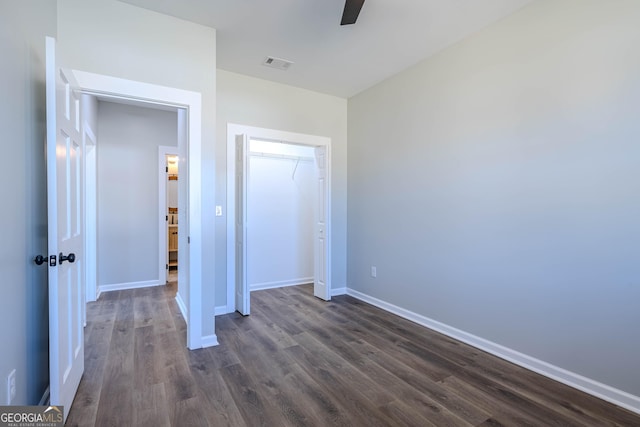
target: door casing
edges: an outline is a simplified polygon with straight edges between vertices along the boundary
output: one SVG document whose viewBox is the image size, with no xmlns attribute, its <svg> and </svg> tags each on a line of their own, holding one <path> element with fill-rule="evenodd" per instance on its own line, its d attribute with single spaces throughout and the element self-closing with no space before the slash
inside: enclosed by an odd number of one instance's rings
<svg viewBox="0 0 640 427">
<path fill-rule="evenodd" d="M 104 98 L 148 106 L 165 106 L 186 112 L 187 139 L 178 141 L 178 150 L 181 161 L 185 161 L 180 166 L 188 183 L 186 194 L 187 204 L 184 225 L 185 232 L 179 235 L 184 240 L 179 242 L 180 246 L 189 249 L 179 252 L 179 263 L 186 267 L 179 270 L 179 282 L 188 287 L 188 296 L 185 301 L 187 329 L 187 348 L 194 349 L 217 345 L 217 337 L 207 336 L 205 340 L 202 334 L 202 214 L 200 210 L 202 194 L 201 144 L 202 124 L 202 102 L 200 93 L 180 89 L 161 86 L 82 71 L 72 70 L 82 92 Z"/>
</svg>

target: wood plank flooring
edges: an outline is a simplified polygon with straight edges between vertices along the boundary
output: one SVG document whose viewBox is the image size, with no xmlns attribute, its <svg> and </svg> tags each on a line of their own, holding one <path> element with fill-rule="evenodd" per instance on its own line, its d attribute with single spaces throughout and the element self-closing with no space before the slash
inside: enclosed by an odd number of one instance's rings
<svg viewBox="0 0 640 427">
<path fill-rule="evenodd" d="M 186 350 L 186 327 L 174 300 L 175 285 L 107 293 L 88 306 L 85 356 L 86 370 L 67 421 L 67 426 L 471 426 L 640 426 L 640 416 L 553 381 L 347 296 L 338 296 L 327 304 L 313 297 L 311 285 L 252 292 L 252 316 L 242 317 L 238 313 L 216 317 L 219 346 L 195 351 Z"/>
</svg>

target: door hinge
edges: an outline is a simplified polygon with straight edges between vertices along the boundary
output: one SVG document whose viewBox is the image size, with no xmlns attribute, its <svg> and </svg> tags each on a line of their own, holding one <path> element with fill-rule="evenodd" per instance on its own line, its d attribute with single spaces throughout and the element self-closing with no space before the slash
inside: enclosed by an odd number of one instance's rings
<svg viewBox="0 0 640 427">
<path fill-rule="evenodd" d="M 190 244 L 190 236 L 188 236 L 187 239 L 188 239 L 187 243 Z"/>
<path fill-rule="evenodd" d="M 166 270 L 169 270 L 169 266 L 170 265 L 166 264 Z"/>
<path fill-rule="evenodd" d="M 167 174 L 168 172 L 168 166 L 166 166 L 165 171 Z"/>
<path fill-rule="evenodd" d="M 168 221 L 168 215 L 166 215 L 165 220 L 166 221 Z"/>
</svg>

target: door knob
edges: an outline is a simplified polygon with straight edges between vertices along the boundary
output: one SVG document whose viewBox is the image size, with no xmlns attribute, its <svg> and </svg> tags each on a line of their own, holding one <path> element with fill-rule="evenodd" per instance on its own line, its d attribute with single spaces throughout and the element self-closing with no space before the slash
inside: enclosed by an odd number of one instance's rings
<svg viewBox="0 0 640 427">
<path fill-rule="evenodd" d="M 59 263 L 61 264 L 65 261 L 72 263 L 75 261 L 75 254 L 73 253 L 68 253 L 70 254 L 66 256 L 61 252 L 59 255 Z"/>
<path fill-rule="evenodd" d="M 57 265 L 56 264 L 57 259 L 55 255 L 53 255 L 48 258 L 45 256 L 39 255 L 35 257 L 34 262 L 38 265 L 47 264 L 48 261 L 49 265 L 49 266 L 53 267 Z"/>
</svg>

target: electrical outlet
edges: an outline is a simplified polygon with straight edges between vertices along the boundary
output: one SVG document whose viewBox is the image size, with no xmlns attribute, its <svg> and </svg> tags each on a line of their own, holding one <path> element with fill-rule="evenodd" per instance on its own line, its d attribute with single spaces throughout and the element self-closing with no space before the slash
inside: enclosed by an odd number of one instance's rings
<svg viewBox="0 0 640 427">
<path fill-rule="evenodd" d="M 15 398 L 17 393 L 16 386 L 16 371 L 17 370 L 13 369 L 7 378 L 7 405 L 11 405 Z"/>
<path fill-rule="evenodd" d="M 371 266 L 371 277 L 376 278 L 377 276 L 377 268 L 375 266 Z"/>
</svg>

